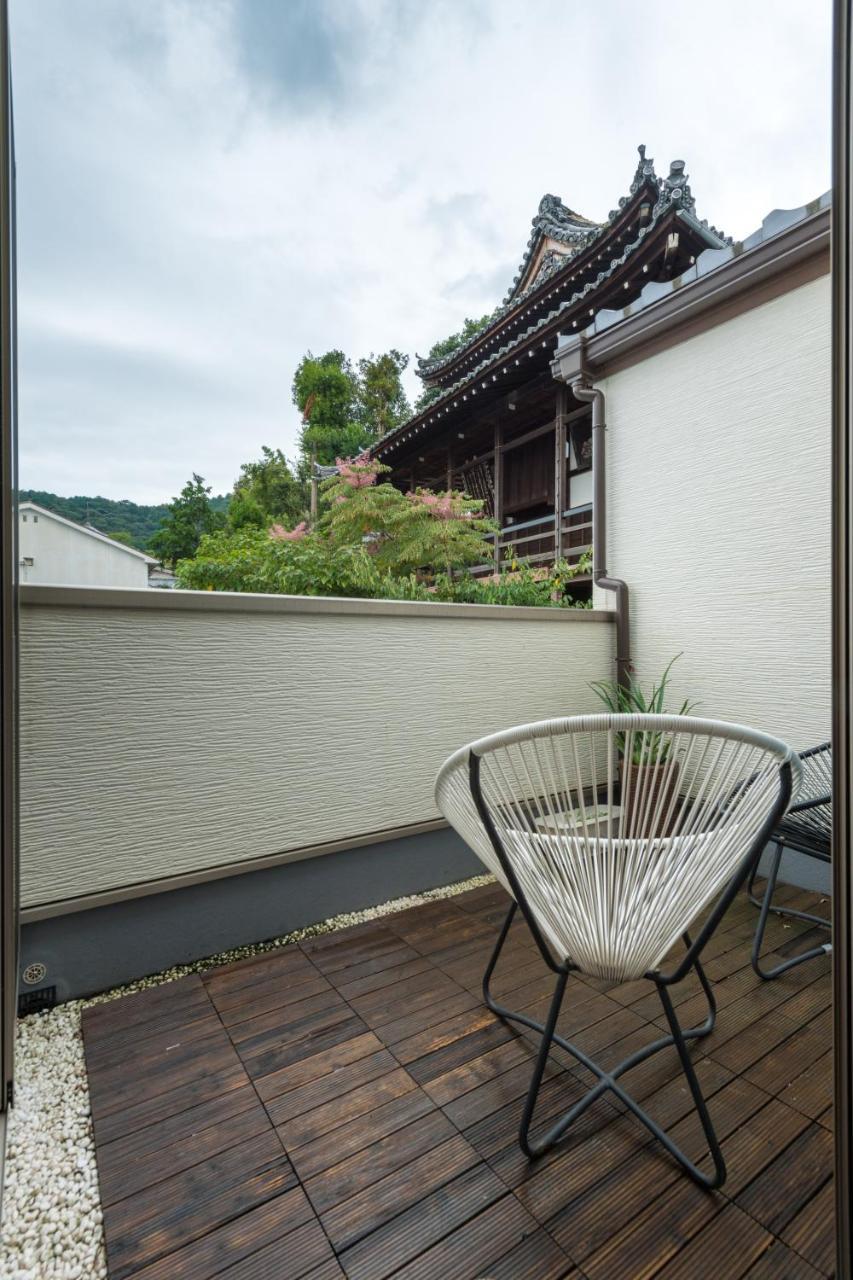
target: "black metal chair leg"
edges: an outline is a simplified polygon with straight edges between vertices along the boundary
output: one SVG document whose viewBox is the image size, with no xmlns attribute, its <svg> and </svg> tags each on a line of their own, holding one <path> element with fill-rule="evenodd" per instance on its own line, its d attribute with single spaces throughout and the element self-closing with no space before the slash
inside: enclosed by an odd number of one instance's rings
<svg viewBox="0 0 853 1280">
<path fill-rule="evenodd" d="M 724 1183 L 726 1176 L 725 1162 L 692 1061 L 688 1053 L 683 1033 L 675 1013 L 669 992 L 666 986 L 658 983 L 658 991 L 681 1063 L 683 1071 L 688 1083 L 714 1165 L 714 1175 L 707 1175 L 667 1142 L 667 1148 L 681 1161 L 696 1182 L 708 1189 L 717 1189 Z M 702 973 L 703 987 L 705 982 Z"/>
<path fill-rule="evenodd" d="M 797 919 L 804 922 L 827 928 L 831 928 L 830 921 L 818 914 L 799 910 L 791 907 L 770 905 L 769 912 L 780 917 Z M 759 872 L 759 863 L 756 863 L 749 878 L 747 891 L 750 900 L 755 907 L 759 909 L 763 906 L 764 898 L 757 897 L 754 891 L 755 882 Z M 784 846 L 777 845 L 776 848 L 784 852 Z"/>
<path fill-rule="evenodd" d="M 609 1071 L 605 1071 L 578 1048 L 555 1031 L 570 971 L 570 966 L 554 967 L 556 982 L 546 1022 L 542 1024 L 522 1013 L 510 1010 L 495 1000 L 490 992 L 490 981 L 510 928 L 515 912 L 514 904 L 508 912 L 484 976 L 483 989 L 485 1003 L 498 1016 L 537 1032 L 541 1038 L 521 1120 L 519 1139 L 523 1151 L 531 1160 L 549 1150 L 566 1132 L 575 1120 L 606 1092 L 610 1091 L 629 1109 L 699 1185 L 710 1190 L 720 1186 L 725 1177 L 725 1165 L 707 1107 L 687 1049 L 687 1041 L 707 1036 L 714 1027 L 716 1007 L 712 989 L 697 957 L 694 966 L 708 1001 L 708 1017 L 699 1027 L 681 1029 L 665 985 L 657 980 L 657 986 L 670 1027 L 670 1033 L 637 1051 Z M 709 1147 L 714 1167 L 714 1174 L 704 1173 L 619 1083 L 619 1077 L 660 1050 L 675 1045 Z M 531 1138 L 530 1130 L 550 1050 L 553 1045 L 560 1046 L 596 1077 L 596 1084 L 539 1138 Z M 685 935 L 685 942 L 690 945 L 689 935 Z"/>
<path fill-rule="evenodd" d="M 519 1131 L 519 1138 L 521 1149 L 528 1158 L 533 1158 L 545 1151 L 550 1144 L 548 1134 L 536 1141 L 530 1140 L 530 1128 L 544 1072 L 555 1033 L 556 1024 L 562 1004 L 569 971 L 565 970 L 558 974 L 547 1020 L 544 1026 L 537 1056 L 526 1099 Z"/>
<path fill-rule="evenodd" d="M 783 852 L 783 845 L 777 843 L 768 875 L 763 899 L 760 904 L 760 912 L 753 941 L 751 960 L 753 969 L 758 976 L 767 982 L 807 961 L 829 953 L 833 950 L 831 942 L 809 949 L 770 968 L 763 968 L 761 962 L 761 954 L 768 917 L 771 911 L 780 915 L 790 915 L 828 928 L 828 923 L 817 916 L 793 910 L 772 907 L 772 898 L 775 890 Z M 754 883 L 755 871 L 749 885 L 751 901 L 757 902 L 751 891 Z"/>
</svg>

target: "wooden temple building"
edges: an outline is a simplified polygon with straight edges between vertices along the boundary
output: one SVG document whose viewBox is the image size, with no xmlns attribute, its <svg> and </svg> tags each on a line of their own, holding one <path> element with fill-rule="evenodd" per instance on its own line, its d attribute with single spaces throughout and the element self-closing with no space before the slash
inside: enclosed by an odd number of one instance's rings
<svg viewBox="0 0 853 1280">
<path fill-rule="evenodd" d="M 561 558 L 574 562 L 590 546 L 592 526 L 591 413 L 551 371 L 558 339 L 585 331 L 600 310 L 622 309 L 635 300 L 650 282 L 674 281 L 705 250 L 730 243 L 713 227 L 698 219 L 683 160 L 672 162 L 667 176 L 659 179 L 644 146 L 628 192 L 603 223 L 595 223 L 571 210 L 552 194 L 542 198 L 519 269 L 509 293 L 485 326 L 449 355 L 433 360 L 418 359 L 418 373 L 434 396 L 425 409 L 373 445 L 372 455 L 392 468 L 390 479 L 402 488 L 460 489 L 481 500 L 501 527 L 495 548 L 496 566 L 511 558 L 543 564 Z"/>
</svg>

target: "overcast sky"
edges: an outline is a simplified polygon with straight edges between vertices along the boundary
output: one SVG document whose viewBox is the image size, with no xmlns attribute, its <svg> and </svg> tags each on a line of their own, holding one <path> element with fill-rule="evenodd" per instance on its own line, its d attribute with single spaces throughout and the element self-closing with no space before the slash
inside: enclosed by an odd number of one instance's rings
<svg viewBox="0 0 853 1280">
<path fill-rule="evenodd" d="M 413 354 L 500 302 L 515 274 L 541 194 L 551 191 L 589 218 L 602 219 L 628 189 L 642 141 L 663 174 L 674 156 L 686 159 L 699 214 L 740 239 L 772 208 L 801 205 L 829 187 L 830 0 L 715 0 L 711 5 L 665 0 L 167 0 L 11 0 L 18 187 L 21 486 L 155 502 L 175 494 L 194 470 L 223 492 L 264 443 L 295 454 L 300 421 L 289 396 L 293 372 L 303 352 L 340 347 L 354 358 L 394 346 Z"/>
</svg>

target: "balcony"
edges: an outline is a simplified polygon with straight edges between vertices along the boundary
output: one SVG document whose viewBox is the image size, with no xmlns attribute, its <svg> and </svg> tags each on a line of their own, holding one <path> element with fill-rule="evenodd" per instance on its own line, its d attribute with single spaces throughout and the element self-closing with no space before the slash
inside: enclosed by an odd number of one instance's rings
<svg viewBox="0 0 853 1280">
<path fill-rule="evenodd" d="M 431 784 L 442 758 L 461 742 L 514 722 L 597 708 L 588 682 L 608 674 L 613 654 L 613 615 L 601 612 L 31 587 L 22 594 L 22 880 L 24 965 L 46 966 L 41 983 L 73 1003 L 26 1023 L 18 1069 L 22 1092 L 12 1116 L 6 1210 L 13 1227 L 3 1262 L 38 1277 L 66 1263 L 93 1280 L 391 1278 L 529 1280 L 725 1275 L 726 1280 L 831 1276 L 833 1263 L 830 986 L 828 957 L 761 984 L 748 964 L 756 908 L 740 897 L 704 953 L 720 1007 L 717 1028 L 694 1054 L 730 1171 L 723 1193 L 700 1192 L 620 1105 L 600 1099 L 555 1151 L 532 1163 L 521 1156 L 516 1137 L 535 1044 L 484 1008 L 479 984 L 506 902 L 493 882 L 460 892 L 448 887 L 483 870 L 434 810 Z M 661 1035 L 648 986 L 573 978 L 559 1029 L 608 1065 Z M 628 1087 L 695 1159 L 705 1148 L 673 1050 L 633 1070 Z M 515 924 L 496 976 L 496 994 L 540 1019 L 553 981 L 522 925 Z M 588 1085 L 583 1071 L 555 1050 L 541 1098 L 541 1119 L 563 1111 Z M 803 930 L 773 918 L 768 931 L 769 964 L 799 948 Z M 789 905 L 809 910 L 821 895 L 789 883 L 780 892 Z M 752 691 L 762 723 L 776 713 L 773 688 Z M 690 1017 L 698 991 L 689 979 L 678 990 L 678 1013 Z"/>
<path fill-rule="evenodd" d="M 755 908 L 739 900 L 706 951 L 720 1006 L 718 1026 L 697 1062 L 731 1172 L 724 1193 L 704 1193 L 683 1176 L 631 1116 L 601 1100 L 557 1151 L 532 1164 L 520 1154 L 515 1136 L 535 1046 L 484 1009 L 478 987 L 507 901 L 502 889 L 491 885 L 222 966 L 85 1011 L 83 1022 L 110 1278 L 308 1277 L 540 1280 L 722 1275 L 727 1279 L 829 1276 L 833 1263 L 829 961 L 795 970 L 783 980 L 762 985 L 747 964 Z M 608 1063 L 658 1036 L 647 982 L 616 987 L 577 978 L 560 1029 Z M 631 1074 L 631 1090 L 697 1159 L 705 1148 L 673 1054 L 650 1060 Z M 540 1018 L 553 982 L 523 925 L 517 925 L 496 984 L 502 997 Z M 568 1106 L 589 1084 L 557 1054 L 541 1099 L 543 1120 Z M 783 957 L 798 939 L 776 921 L 768 945 Z M 814 896 L 788 889 L 787 904 L 809 907 Z M 697 989 L 685 981 L 678 1002 L 687 1013 Z"/>
</svg>

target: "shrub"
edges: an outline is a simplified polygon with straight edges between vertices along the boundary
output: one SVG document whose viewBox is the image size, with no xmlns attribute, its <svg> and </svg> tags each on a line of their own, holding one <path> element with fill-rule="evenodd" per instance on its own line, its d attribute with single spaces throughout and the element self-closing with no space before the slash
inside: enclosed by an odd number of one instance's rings
<svg viewBox="0 0 853 1280">
<path fill-rule="evenodd" d="M 233 534 L 219 532 L 203 538 L 196 558 L 179 562 L 177 569 L 178 586 L 189 589 L 304 595 L 369 596 L 377 594 L 381 584 L 381 576 L 372 558 L 363 546 L 336 546 L 314 533 L 295 539 L 273 538 L 266 530 L 246 529 Z"/>
</svg>

